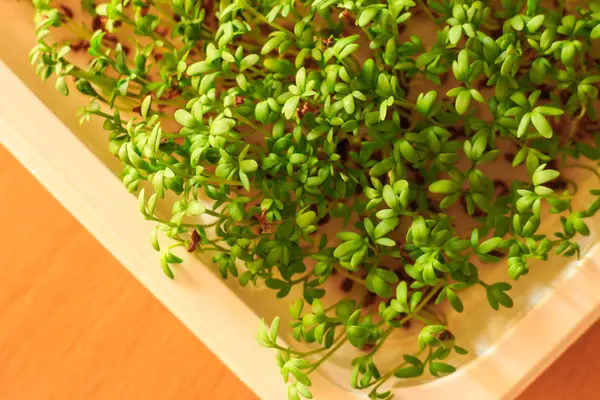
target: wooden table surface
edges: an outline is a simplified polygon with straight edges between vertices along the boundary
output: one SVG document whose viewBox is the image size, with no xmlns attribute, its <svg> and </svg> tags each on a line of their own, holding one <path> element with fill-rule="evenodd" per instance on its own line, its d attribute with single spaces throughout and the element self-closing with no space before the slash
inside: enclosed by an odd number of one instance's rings
<svg viewBox="0 0 600 400">
<path fill-rule="evenodd" d="M 112 257 L 4 148 L 0 147 L 0 297 L 0 400 L 45 400 L 49 399 L 90 400 L 193 400 L 235 400 L 256 399 L 250 390 L 241 382 Z M 600 323 L 597 323 L 522 395 L 519 400 L 598 399 L 600 387 Z"/>
</svg>

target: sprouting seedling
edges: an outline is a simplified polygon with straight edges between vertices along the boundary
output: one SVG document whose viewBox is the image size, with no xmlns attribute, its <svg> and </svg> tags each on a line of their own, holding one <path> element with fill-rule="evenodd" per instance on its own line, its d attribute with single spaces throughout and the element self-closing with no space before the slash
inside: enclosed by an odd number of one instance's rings
<svg viewBox="0 0 600 400">
<path fill-rule="evenodd" d="M 600 4 L 560 3 L 555 9 L 544 8 L 539 1 L 504 1 L 495 6 L 483 1 L 429 1 L 395 0 L 383 3 L 310 0 L 305 2 L 233 0 L 210 3 L 187 1 L 82 1 L 83 17 L 58 1 L 35 0 L 37 43 L 30 56 L 42 80 L 53 77 L 57 90 L 66 96 L 77 90 L 90 99 L 80 112 L 81 121 L 100 117 L 110 138 L 110 150 L 123 164 L 122 181 L 130 192 L 138 192 L 142 216 L 157 223 L 151 238 L 166 276 L 175 279 L 182 252 L 210 252 L 222 278 L 233 277 L 245 286 L 263 281 L 282 299 L 298 286 L 302 295 L 290 305 L 292 339 L 309 347 L 282 346 L 278 338 L 281 317 L 260 326 L 258 341 L 274 350 L 291 399 L 310 398 L 311 374 L 338 351 L 363 350 L 352 362 L 351 387 L 367 391 L 372 399 L 389 399 L 393 394 L 385 388 L 391 379 L 408 379 L 427 374 L 442 376 L 454 372 L 448 356 L 466 353 L 433 305 L 446 302 L 456 312 L 470 312 L 460 297 L 463 290 L 485 290 L 491 308 L 512 307 L 509 282 L 485 282 L 479 277 L 477 265 L 500 262 L 506 269 L 506 281 L 528 274 L 531 259 L 544 260 L 553 252 L 568 257 L 580 254 L 576 236 L 591 234 L 587 223 L 600 207 L 598 199 L 586 209 L 575 209 L 576 183 L 561 175 L 568 169 L 588 170 L 599 176 L 594 165 L 600 158 L 594 109 L 598 93 L 597 41 L 600 37 Z M 394 333 L 402 333 L 411 321 L 422 325 L 412 354 L 402 355 L 395 367 L 383 369 L 375 357 Z M 538 231 L 547 214 L 561 214 L 561 224 L 551 236 Z M 509 182 L 490 172 L 490 164 L 507 162 L 513 167 Z M 410 34 L 415 22 L 437 29 L 435 40 Z M 170 215 L 157 215 L 156 207 L 170 191 L 176 198 Z M 340 291 L 339 301 L 325 305 L 324 294 Z M 434 83 L 421 93 L 414 93 L 414 81 Z M 54 40 L 54 30 L 67 31 L 66 39 Z"/>
</svg>

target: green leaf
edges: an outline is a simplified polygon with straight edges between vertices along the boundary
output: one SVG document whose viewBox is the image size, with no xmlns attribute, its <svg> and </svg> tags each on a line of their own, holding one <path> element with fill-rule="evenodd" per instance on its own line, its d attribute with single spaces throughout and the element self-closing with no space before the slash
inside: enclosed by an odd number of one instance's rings
<svg viewBox="0 0 600 400">
<path fill-rule="evenodd" d="M 536 111 L 539 112 L 544 115 L 555 116 L 559 116 L 564 114 L 564 110 L 559 109 L 559 108 L 547 106 L 538 106 L 540 107 L 536 107 Z"/>
<path fill-rule="evenodd" d="M 537 31 L 542 25 L 544 21 L 545 17 L 543 14 L 534 17 L 530 20 L 527 22 L 526 26 L 529 33 L 533 33 Z"/>
<path fill-rule="evenodd" d="M 505 292 L 513 288 L 509 284 L 502 282 L 486 286 L 486 292 L 488 301 L 493 309 L 498 310 L 500 304 L 507 308 L 511 308 L 513 305 L 513 301 Z"/>
<path fill-rule="evenodd" d="M 149 95 L 144 98 L 144 99 L 141 106 L 141 110 L 140 112 L 143 118 L 146 119 L 148 116 L 149 111 L 151 106 L 152 100 L 152 99 L 151 95 Z"/>
<path fill-rule="evenodd" d="M 446 293 L 447 298 L 453 309 L 460 313 L 464 310 L 463 304 L 459 297 L 457 296 L 455 292 L 447 288 Z"/>
<path fill-rule="evenodd" d="M 287 119 L 291 119 L 294 115 L 298 106 L 298 105 L 300 98 L 299 96 L 291 96 L 285 103 L 282 109 L 282 113 L 286 118 Z"/>
<path fill-rule="evenodd" d="M 478 246 L 477 251 L 480 254 L 487 254 L 497 248 L 500 243 L 502 242 L 502 238 L 498 237 L 493 237 L 485 241 Z"/>
<path fill-rule="evenodd" d="M 203 204 L 196 200 L 192 199 L 188 203 L 186 211 L 187 214 L 193 216 L 198 216 L 204 214 L 205 210 L 205 206 Z"/>
<path fill-rule="evenodd" d="M 556 179 L 560 174 L 558 171 L 552 170 L 540 170 L 538 169 L 533 175 L 532 179 L 532 183 L 536 186 L 541 185 L 552 180 Z"/>
<path fill-rule="evenodd" d="M 439 377 L 450 374 L 456 371 L 456 368 L 448 364 L 440 362 L 434 362 L 432 361 L 429 365 L 429 367 L 431 374 L 437 377 Z"/>
<path fill-rule="evenodd" d="M 401 304 L 407 306 L 408 290 L 406 281 L 401 281 L 397 287 L 396 290 L 396 298 Z"/>
<path fill-rule="evenodd" d="M 440 344 L 440 340 L 436 336 L 446 329 L 444 325 L 428 325 L 423 328 L 419 334 L 418 338 L 418 342 L 421 349 L 423 349 L 427 346 L 436 346 Z"/>
<path fill-rule="evenodd" d="M 174 279 L 174 275 L 171 269 L 167 260 L 166 254 L 164 251 L 161 256 L 161 265 L 162 269 L 166 276 L 170 278 L 170 279 Z"/>
<path fill-rule="evenodd" d="M 174 116 L 176 122 L 185 127 L 186 127 L 190 128 L 195 126 L 196 122 L 192 115 L 192 114 L 185 110 L 181 109 L 175 111 Z"/>
<path fill-rule="evenodd" d="M 347 57 L 359 48 L 359 44 L 354 43 L 346 46 L 337 56 L 338 59 L 341 60 Z"/>
<path fill-rule="evenodd" d="M 459 115 L 461 115 L 465 114 L 468 110 L 471 104 L 471 99 L 472 99 L 470 91 L 465 90 L 465 91 L 460 92 L 456 98 L 455 104 L 456 110 Z"/>
<path fill-rule="evenodd" d="M 410 298 L 410 302 L 409 306 L 411 311 L 415 313 L 415 311 L 419 305 L 423 296 L 423 292 L 417 291 L 412 294 Z"/>
<path fill-rule="evenodd" d="M 243 207 L 240 203 L 236 202 L 233 202 L 235 203 L 231 203 L 228 207 L 228 210 L 230 215 L 233 220 L 238 222 L 242 220 L 243 220 L 245 212 Z"/>
<path fill-rule="evenodd" d="M 389 218 L 391 219 L 386 219 L 380 222 L 375 228 L 374 233 L 374 237 L 377 239 L 382 237 L 393 231 L 398 225 L 399 223 L 399 219 L 397 218 Z"/>
<path fill-rule="evenodd" d="M 561 59 L 562 63 L 566 66 L 570 66 L 573 65 L 574 60 L 576 52 L 576 49 L 573 43 L 568 43 L 564 45 L 563 46 L 561 50 Z"/>
<path fill-rule="evenodd" d="M 158 232 L 159 226 L 155 226 L 152 231 L 151 234 L 151 244 L 155 251 L 160 251 L 160 246 L 158 238 Z"/>
<path fill-rule="evenodd" d="M 508 260 L 508 269 L 509 275 L 512 279 L 517 280 L 521 275 L 525 275 L 528 271 L 528 267 L 525 261 L 520 257 L 510 257 Z"/>
<path fill-rule="evenodd" d="M 354 97 L 351 95 L 353 94 L 349 94 L 343 98 L 343 104 L 345 111 L 349 114 L 353 114 L 355 109 Z"/>
<path fill-rule="evenodd" d="M 68 96 L 69 92 L 69 90 L 64 77 L 62 76 L 61 76 L 57 78 L 55 86 L 56 90 L 61 94 L 65 96 Z"/>
<path fill-rule="evenodd" d="M 543 137 L 547 138 L 551 138 L 553 134 L 552 128 L 543 115 L 544 114 L 534 112 L 531 117 L 531 121 L 536 129 Z"/>
<path fill-rule="evenodd" d="M 429 185 L 429 191 L 433 193 L 442 194 L 451 194 L 457 192 L 460 188 L 457 182 L 450 180 L 439 180 Z"/>
<path fill-rule="evenodd" d="M 419 216 L 413 218 L 411 229 L 412 234 L 415 244 L 426 244 L 428 240 L 428 232 L 426 224 L 424 218 Z"/>
<path fill-rule="evenodd" d="M 249 159 L 245 159 L 247 160 L 243 160 L 240 164 L 240 170 L 246 173 L 250 173 L 256 171 L 258 168 L 258 164 L 255 160 Z"/>
<path fill-rule="evenodd" d="M 530 113 L 526 113 L 522 118 L 519 124 L 519 126 L 517 132 L 517 137 L 519 138 L 523 136 L 526 132 L 528 128 L 531 121 L 531 115 Z"/>
<path fill-rule="evenodd" d="M 357 26 L 363 27 L 373 20 L 379 11 L 379 9 L 374 7 L 367 7 L 362 10 L 356 22 Z"/>
<path fill-rule="evenodd" d="M 259 59 L 259 56 L 255 54 L 252 54 L 245 56 L 240 63 L 240 71 L 243 71 L 251 67 L 257 63 Z"/>
<path fill-rule="evenodd" d="M 336 248 L 333 255 L 337 258 L 341 259 L 359 250 L 365 243 L 361 240 L 351 240 L 353 241 L 348 241 L 341 244 Z"/>
<path fill-rule="evenodd" d="M 449 42 L 453 44 L 457 44 L 460 40 L 462 37 L 462 28 L 460 25 L 456 25 L 451 28 L 448 33 L 448 38 Z"/>
<path fill-rule="evenodd" d="M 269 332 L 269 338 L 271 342 L 275 344 L 278 336 L 280 321 L 280 319 L 277 315 L 273 320 L 270 327 Z"/>
<path fill-rule="evenodd" d="M 405 159 L 414 164 L 418 163 L 419 159 L 418 160 L 418 155 L 414 148 L 405 140 L 401 140 L 399 144 L 399 148 L 402 155 Z"/>
<path fill-rule="evenodd" d="M 593 28 L 590 34 L 590 39 L 594 40 L 600 38 L 600 23 Z"/>
<path fill-rule="evenodd" d="M 411 366 L 405 367 L 397 370 L 394 372 L 394 376 L 405 379 L 415 378 L 421 376 L 424 372 L 424 366 L 422 365 L 413 365 Z"/>
<path fill-rule="evenodd" d="M 296 218 L 296 224 L 297 224 L 299 228 L 304 229 L 311 225 L 315 220 L 316 218 L 316 213 L 313 211 L 309 211 L 305 213 L 300 215 Z"/>
<path fill-rule="evenodd" d="M 416 105 L 417 110 L 424 116 L 429 116 L 429 114 L 437 97 L 437 91 L 433 90 L 426 93 L 421 93 L 418 97 Z"/>
</svg>

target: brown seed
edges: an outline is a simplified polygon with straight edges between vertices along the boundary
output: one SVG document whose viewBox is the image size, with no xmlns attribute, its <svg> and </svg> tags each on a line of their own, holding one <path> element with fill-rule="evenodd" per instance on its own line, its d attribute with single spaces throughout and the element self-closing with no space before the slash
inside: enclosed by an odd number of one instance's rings
<svg viewBox="0 0 600 400">
<path fill-rule="evenodd" d="M 398 24 L 398 34 L 401 35 L 405 32 L 407 28 L 406 24 Z"/>
<path fill-rule="evenodd" d="M 358 183 L 357 183 L 354 190 L 355 194 L 356 195 L 360 195 L 364 192 L 364 188 L 362 184 Z"/>
<path fill-rule="evenodd" d="M 341 156 L 341 160 L 345 162 L 349 160 L 349 153 L 351 149 L 350 146 L 350 142 L 346 139 L 341 139 L 336 146 L 336 153 Z"/>
<path fill-rule="evenodd" d="M 331 217 L 329 213 L 326 213 L 320 220 L 319 218 L 318 225 L 321 226 L 326 224 L 330 221 Z"/>
<path fill-rule="evenodd" d="M 403 279 L 406 275 L 406 273 L 403 267 L 399 267 L 395 269 L 394 268 L 394 273 L 399 277 L 401 281 L 403 280 L 402 277 Z"/>
<path fill-rule="evenodd" d="M 83 50 L 87 50 L 88 49 L 90 45 L 88 41 L 84 40 L 80 40 L 80 41 L 74 43 L 70 46 L 71 48 L 74 52 L 78 52 Z"/>
<path fill-rule="evenodd" d="M 103 39 L 113 44 L 119 43 L 118 42 L 118 38 L 116 36 L 108 34 L 106 34 Z"/>
<path fill-rule="evenodd" d="M 200 236 L 196 230 L 194 229 L 191 235 L 191 239 L 188 244 L 187 251 L 190 252 L 190 253 L 195 251 L 196 249 L 196 247 L 200 240 Z"/>
<path fill-rule="evenodd" d="M 414 182 L 418 185 L 423 185 L 425 184 L 425 180 L 421 173 L 417 173 L 413 179 Z"/>
<path fill-rule="evenodd" d="M 546 183 L 543 185 L 553 190 L 564 190 L 566 189 L 568 185 L 567 181 L 560 179 L 556 179 L 554 180 Z"/>
<path fill-rule="evenodd" d="M 305 114 L 310 111 L 310 107 L 308 102 L 303 102 L 297 109 L 297 114 L 299 118 L 304 118 Z"/>
<path fill-rule="evenodd" d="M 333 37 L 330 36 L 330 37 L 323 39 L 322 38 L 322 42 L 326 47 L 330 47 L 333 43 L 334 40 Z"/>
<path fill-rule="evenodd" d="M 174 98 L 178 97 L 181 95 L 181 91 L 177 88 L 172 88 L 166 91 L 165 91 L 161 97 L 162 98 L 166 100 L 170 100 Z"/>
<path fill-rule="evenodd" d="M 144 16 L 148 15 L 149 9 L 149 7 L 147 6 L 143 6 L 140 11 L 142 17 L 146 17 Z"/>
<path fill-rule="evenodd" d="M 140 114 L 141 116 L 141 106 L 137 106 L 133 108 L 132 111 Z"/>
<path fill-rule="evenodd" d="M 309 103 L 308 102 L 304 102 L 302 107 L 303 115 L 303 117 L 306 113 L 311 111 L 311 108 Z"/>
<path fill-rule="evenodd" d="M 415 200 L 414 200 L 408 204 L 408 210 L 413 212 L 417 210 L 418 210 L 419 206 L 417 201 Z"/>
<path fill-rule="evenodd" d="M 272 226 L 269 222 L 267 216 L 267 210 L 263 209 L 259 217 L 259 220 L 261 224 L 261 234 L 270 234 L 272 230 Z"/>
<path fill-rule="evenodd" d="M 493 182 L 495 191 L 495 195 L 498 197 L 501 196 L 505 196 L 509 194 L 510 193 L 508 185 L 504 182 L 499 180 L 495 180 Z"/>
<path fill-rule="evenodd" d="M 65 5 L 59 5 L 59 7 L 58 7 L 63 16 L 69 19 L 72 19 L 74 16 L 72 9 Z"/>
<path fill-rule="evenodd" d="M 363 307 L 366 308 L 371 306 L 376 303 L 377 295 L 371 292 L 368 292 L 365 296 Z"/>
<path fill-rule="evenodd" d="M 453 128 L 448 130 L 452 133 L 452 138 L 459 139 L 459 138 L 462 139 L 467 138 L 466 132 L 465 132 L 464 128 L 461 127 L 457 128 Z"/>
<path fill-rule="evenodd" d="M 239 106 L 244 103 L 244 98 L 240 96 L 237 96 L 236 94 L 235 99 L 235 106 Z"/>
<path fill-rule="evenodd" d="M 450 340 L 454 339 L 454 335 L 448 330 L 445 330 L 440 333 L 437 336 L 439 340 L 444 341 Z"/>
<path fill-rule="evenodd" d="M 351 291 L 353 287 L 354 283 L 351 279 L 347 278 L 345 278 L 342 282 L 340 287 L 342 291 L 347 293 Z"/>
<path fill-rule="evenodd" d="M 475 81 L 474 84 L 476 88 L 476 89 L 480 90 L 486 87 L 487 85 L 487 80 L 485 79 L 479 79 Z"/>
<path fill-rule="evenodd" d="M 163 37 L 168 37 L 169 33 L 169 29 L 165 27 L 159 27 L 155 30 L 157 34 Z"/>
<path fill-rule="evenodd" d="M 371 156 L 371 160 L 382 161 L 383 159 L 383 152 L 380 150 L 378 151 L 373 152 Z"/>
<path fill-rule="evenodd" d="M 439 208 L 439 204 L 437 201 L 430 198 L 428 198 L 428 209 L 431 211 L 435 213 L 440 213 L 441 209 Z"/>
<path fill-rule="evenodd" d="M 400 125 L 401 129 L 407 130 L 411 125 L 411 121 L 410 119 L 405 117 L 401 117 L 400 120 Z"/>
<path fill-rule="evenodd" d="M 194 229 L 191 236 L 192 240 L 198 243 L 200 240 L 201 239 L 199 234 L 196 229 Z"/>
<path fill-rule="evenodd" d="M 366 352 L 370 352 L 374 347 L 374 345 L 369 343 L 366 343 L 361 350 Z"/>
<path fill-rule="evenodd" d="M 500 258 L 504 258 L 506 255 L 507 254 L 503 252 L 498 250 L 492 250 L 489 254 L 489 255 Z"/>
<path fill-rule="evenodd" d="M 96 16 L 92 21 L 92 29 L 95 30 L 104 30 L 106 22 L 106 18 L 102 16 Z"/>
</svg>

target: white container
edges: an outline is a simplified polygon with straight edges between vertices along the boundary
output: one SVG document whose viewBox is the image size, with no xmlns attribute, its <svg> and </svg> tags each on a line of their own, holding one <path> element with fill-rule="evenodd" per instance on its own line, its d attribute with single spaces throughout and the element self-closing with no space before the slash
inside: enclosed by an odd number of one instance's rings
<svg viewBox="0 0 600 400">
<path fill-rule="evenodd" d="M 261 398 L 271 400 L 286 399 L 286 389 L 274 360 L 274 352 L 260 347 L 254 339 L 260 317 L 270 320 L 274 315 L 285 314 L 290 300 L 276 301 L 272 291 L 243 289 L 236 282 L 219 279 L 210 264 L 196 257 L 187 257 L 183 267 L 176 271 L 176 281 L 167 280 L 159 267 L 157 254 L 150 246 L 148 240 L 153 224 L 144 221 L 139 213 L 136 199 L 127 192 L 114 174 L 119 171 L 119 163 L 108 153 L 106 134 L 96 122 L 79 126 L 76 110 L 83 104 L 83 98 L 75 93 L 68 97 L 60 96 L 50 83 L 43 85 L 28 62 L 28 52 L 35 42 L 31 3 L 7 0 L 0 2 L 0 16 L 5 18 L 0 27 L 0 140 L 81 223 L 128 268 L 133 275 L 157 297 Z M 594 246 L 581 261 L 568 263 L 562 258 L 554 258 L 549 262 L 532 265 L 530 274 L 514 285 L 511 295 L 516 302 L 513 309 L 496 312 L 489 307 L 482 291 L 469 291 L 462 296 L 466 311 L 462 314 L 448 313 L 448 323 L 459 344 L 471 350 L 471 359 L 450 376 L 422 384 L 394 389 L 399 400 L 434 399 L 492 400 L 513 398 L 596 320 L 600 312 L 600 270 L 595 262 L 600 251 Z M 357 399 L 367 398 L 364 392 L 351 392 L 343 368 L 332 363 L 326 364 L 320 374 L 311 375 L 315 400 Z M 507 280 L 505 268 L 491 268 L 485 277 L 490 281 Z M 575 175 L 583 192 L 597 182 L 587 182 L 587 177 Z M 593 228 L 592 235 L 582 247 L 591 247 L 598 235 Z M 598 227 L 599 217 L 589 225 Z"/>
</svg>

